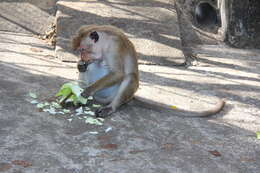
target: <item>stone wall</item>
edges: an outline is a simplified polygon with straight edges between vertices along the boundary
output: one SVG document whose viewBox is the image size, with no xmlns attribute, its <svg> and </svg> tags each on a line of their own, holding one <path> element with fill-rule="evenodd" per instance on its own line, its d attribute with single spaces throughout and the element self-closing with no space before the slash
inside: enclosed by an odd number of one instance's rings
<svg viewBox="0 0 260 173">
<path fill-rule="evenodd" d="M 229 6 L 230 13 L 229 18 L 230 22 L 229 23 L 229 27 L 227 35 L 227 41 L 232 45 L 236 47 L 247 48 L 260 48 L 260 1 L 258 0 L 231 0 Z"/>
<path fill-rule="evenodd" d="M 244 48 L 260 48 L 260 0 L 176 0 L 176 7 L 178 15 L 180 26 L 181 36 L 184 48 L 186 49 L 189 47 L 196 47 L 196 45 L 212 45 L 222 43 L 226 43 L 231 46 L 235 47 Z"/>
</svg>

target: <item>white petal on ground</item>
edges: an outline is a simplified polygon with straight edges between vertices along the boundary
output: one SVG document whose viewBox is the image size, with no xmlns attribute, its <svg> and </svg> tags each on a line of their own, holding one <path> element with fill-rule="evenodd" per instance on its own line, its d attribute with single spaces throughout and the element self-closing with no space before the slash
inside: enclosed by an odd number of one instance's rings
<svg viewBox="0 0 260 173">
<path fill-rule="evenodd" d="M 95 131 L 94 131 L 90 132 L 88 133 L 95 135 L 99 133 Z"/>
<path fill-rule="evenodd" d="M 36 100 L 33 100 L 29 103 L 33 104 L 37 104 L 40 103 Z"/>
<path fill-rule="evenodd" d="M 112 127 L 108 127 L 105 131 L 106 133 L 112 130 Z"/>
<path fill-rule="evenodd" d="M 85 114 L 93 116 L 95 115 L 95 112 L 91 111 L 84 111 Z"/>
</svg>

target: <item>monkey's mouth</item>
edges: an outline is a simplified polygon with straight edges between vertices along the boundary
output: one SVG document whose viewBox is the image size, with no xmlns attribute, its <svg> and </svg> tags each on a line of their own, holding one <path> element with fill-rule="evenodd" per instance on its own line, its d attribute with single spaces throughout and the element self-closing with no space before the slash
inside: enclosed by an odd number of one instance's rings
<svg viewBox="0 0 260 173">
<path fill-rule="evenodd" d="M 90 56 L 92 52 L 85 49 L 81 49 L 80 52 L 80 56 L 81 60 L 86 61 L 90 61 L 92 58 Z"/>
</svg>

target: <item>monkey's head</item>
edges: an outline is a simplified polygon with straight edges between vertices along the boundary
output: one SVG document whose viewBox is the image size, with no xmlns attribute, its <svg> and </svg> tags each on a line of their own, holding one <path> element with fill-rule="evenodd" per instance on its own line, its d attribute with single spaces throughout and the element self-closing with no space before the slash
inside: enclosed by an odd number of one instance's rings
<svg viewBox="0 0 260 173">
<path fill-rule="evenodd" d="M 89 41 L 89 43 L 93 42 L 96 43 L 98 41 L 99 37 L 98 33 L 96 32 L 95 28 L 97 28 L 97 26 L 95 25 L 90 25 L 88 26 L 82 26 L 72 38 L 72 48 L 73 50 L 77 50 L 80 49 L 81 44 L 82 40 L 86 39 L 86 38 L 88 39 L 83 42 L 86 42 L 86 45 Z"/>
<path fill-rule="evenodd" d="M 78 32 L 72 39 L 72 46 L 73 50 L 79 50 L 80 52 L 80 56 L 83 61 L 87 61 L 91 59 L 92 58 L 100 58 L 98 57 L 94 57 L 92 56 L 96 56 L 97 52 L 101 52 L 99 49 L 98 42 L 100 37 L 98 32 L 95 30 L 95 26 L 89 25 L 91 26 L 84 26 L 80 28 Z"/>
</svg>

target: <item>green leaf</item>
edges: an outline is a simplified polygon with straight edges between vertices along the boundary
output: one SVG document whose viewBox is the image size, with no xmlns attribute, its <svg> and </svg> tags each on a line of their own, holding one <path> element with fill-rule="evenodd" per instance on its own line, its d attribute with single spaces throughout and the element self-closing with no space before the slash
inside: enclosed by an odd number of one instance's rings
<svg viewBox="0 0 260 173">
<path fill-rule="evenodd" d="M 83 91 L 83 89 L 82 88 L 77 85 L 79 84 L 76 84 L 72 83 L 71 88 L 72 92 L 78 97 L 80 96 Z"/>
<path fill-rule="evenodd" d="M 35 106 L 38 108 L 44 108 L 46 106 L 42 103 L 39 103 Z"/>
<path fill-rule="evenodd" d="M 260 131 L 256 132 L 256 138 L 259 139 L 260 139 Z"/>
<path fill-rule="evenodd" d="M 78 101 L 77 97 L 75 96 L 77 95 L 73 95 L 69 98 L 72 99 L 74 105 L 77 105 Z"/>
<path fill-rule="evenodd" d="M 104 124 L 97 119 L 90 117 L 88 117 L 85 119 L 85 123 L 97 125 L 102 125 Z"/>
<path fill-rule="evenodd" d="M 88 99 L 85 98 L 80 95 L 78 98 L 78 100 L 80 103 L 85 105 L 86 104 L 87 104 Z"/>
<path fill-rule="evenodd" d="M 65 113 L 70 113 L 70 110 L 68 109 L 63 109 L 62 111 Z"/>
<path fill-rule="evenodd" d="M 42 103 L 45 105 L 43 106 L 49 106 L 51 104 L 47 102 Z"/>
<path fill-rule="evenodd" d="M 63 96 L 64 98 L 69 95 L 72 91 L 70 88 L 61 88 L 57 94 L 54 96 Z"/>
<path fill-rule="evenodd" d="M 71 92 L 77 96 L 77 97 L 80 96 L 80 95 L 83 90 L 77 83 L 69 82 L 67 83 L 66 83 L 62 86 L 60 90 L 62 95 L 65 93 L 63 92 L 68 92 L 68 88 L 70 92 L 69 93 Z M 60 96 L 59 93 L 60 92 L 58 92 L 56 96 Z M 66 95 L 68 95 L 67 93 Z"/>
<path fill-rule="evenodd" d="M 89 100 L 93 100 L 94 99 L 93 96 L 89 96 L 88 99 Z"/>
<path fill-rule="evenodd" d="M 63 108 L 62 107 L 59 103 L 55 102 L 51 102 L 51 106 L 57 109 Z"/>
<path fill-rule="evenodd" d="M 101 107 L 101 105 L 97 104 L 92 104 L 92 107 L 97 108 Z"/>
<path fill-rule="evenodd" d="M 60 102 L 70 94 L 72 93 L 72 96 L 71 94 L 70 98 L 73 102 L 74 106 L 75 105 L 79 104 L 77 103 L 86 104 L 87 102 L 89 100 L 81 96 L 81 94 L 83 91 L 83 90 L 78 84 L 78 83 L 73 82 L 69 82 L 64 84 L 63 84 L 61 88 L 57 94 L 55 95 L 58 96 L 62 96 L 62 98 Z"/>
<path fill-rule="evenodd" d="M 89 115 L 94 116 L 95 114 L 95 112 L 91 111 L 84 111 L 84 113 Z"/>
</svg>

